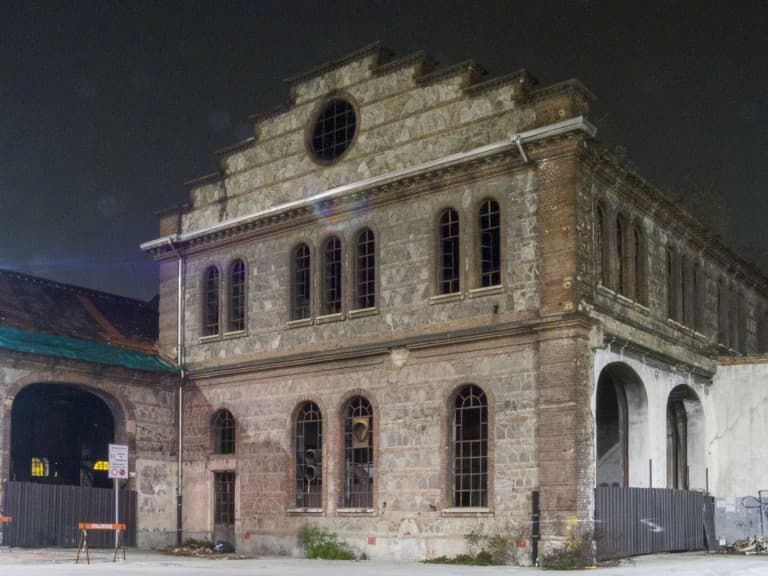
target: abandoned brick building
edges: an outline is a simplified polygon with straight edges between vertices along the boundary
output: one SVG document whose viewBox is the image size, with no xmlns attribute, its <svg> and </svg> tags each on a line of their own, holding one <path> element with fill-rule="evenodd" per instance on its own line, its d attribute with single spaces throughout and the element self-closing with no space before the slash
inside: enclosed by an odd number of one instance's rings
<svg viewBox="0 0 768 576">
<path fill-rule="evenodd" d="M 520 541 L 525 559 L 534 546 L 555 547 L 574 532 L 593 528 L 598 488 L 673 489 L 738 497 L 757 493 L 768 464 L 743 447 L 766 435 L 768 310 L 766 277 L 727 249 L 702 226 L 607 152 L 587 117 L 592 94 L 575 79 L 542 87 L 525 71 L 490 79 L 471 61 L 440 69 L 424 52 L 398 58 L 377 44 L 290 79 L 290 103 L 271 113 L 254 117 L 254 137 L 220 152 L 220 172 L 189 183 L 189 201 L 161 215 L 159 237 L 141 246 L 160 264 L 159 350 L 183 368 L 182 398 L 163 385 L 115 389 L 114 398 L 136 398 L 133 438 L 151 473 L 136 472 L 157 490 L 138 511 L 149 519 L 145 542 L 174 538 L 176 525 L 171 478 L 182 477 L 183 536 L 228 539 L 243 551 L 293 553 L 300 525 L 310 523 L 332 531 L 367 556 L 409 560 L 454 553 L 465 545 L 466 533 L 507 534 Z M 4 391 L 3 476 L 8 472 L 8 399 L 28 381 L 23 379 Z M 181 471 L 175 467 L 173 403 L 181 404 Z M 80 382 L 83 376 L 53 373 L 48 379 Z M 754 402 L 738 400 L 749 389 Z"/>
</svg>

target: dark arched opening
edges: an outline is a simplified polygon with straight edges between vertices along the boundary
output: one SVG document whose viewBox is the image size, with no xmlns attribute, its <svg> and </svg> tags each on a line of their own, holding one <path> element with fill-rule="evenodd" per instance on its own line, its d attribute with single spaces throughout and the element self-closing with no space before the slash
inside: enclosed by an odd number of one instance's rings
<svg viewBox="0 0 768 576">
<path fill-rule="evenodd" d="M 10 476 L 11 480 L 78 486 L 111 487 L 112 482 L 109 478 L 106 464 L 108 457 L 108 445 L 114 441 L 115 431 L 114 417 L 108 405 L 96 395 L 76 387 L 60 384 L 33 384 L 20 391 L 15 397 L 11 414 L 11 443 Z"/>
</svg>

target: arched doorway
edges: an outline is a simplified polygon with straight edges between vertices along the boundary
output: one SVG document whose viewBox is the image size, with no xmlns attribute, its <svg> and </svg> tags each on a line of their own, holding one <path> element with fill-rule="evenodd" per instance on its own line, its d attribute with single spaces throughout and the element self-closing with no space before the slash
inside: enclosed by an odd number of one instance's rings
<svg viewBox="0 0 768 576">
<path fill-rule="evenodd" d="M 705 479 L 704 448 L 703 442 L 704 434 L 704 422 L 702 405 L 696 393 L 687 385 L 678 385 L 671 392 L 668 398 L 666 414 L 667 420 L 667 484 L 668 488 L 687 490 L 694 488 L 704 488 Z"/>
<path fill-rule="evenodd" d="M 106 462 L 108 457 L 108 445 L 115 440 L 115 423 L 111 409 L 101 398 L 83 389 L 63 384 L 42 383 L 29 385 L 20 391 L 14 400 L 11 415 L 11 445 L 10 476 L 12 480 L 64 485 L 110 487 L 113 483 L 107 476 Z"/>
<path fill-rule="evenodd" d="M 598 486 L 633 486 L 643 485 L 645 468 L 642 463 L 647 462 L 648 447 L 646 443 L 647 413 L 647 397 L 642 381 L 634 370 L 625 363 L 611 363 L 601 371 L 598 381 L 595 408 L 596 430 L 596 482 Z"/>
</svg>

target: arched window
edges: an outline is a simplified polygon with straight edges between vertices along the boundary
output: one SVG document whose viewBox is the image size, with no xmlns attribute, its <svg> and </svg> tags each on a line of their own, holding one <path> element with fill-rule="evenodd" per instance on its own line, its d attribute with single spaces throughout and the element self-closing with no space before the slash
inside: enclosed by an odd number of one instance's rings
<svg viewBox="0 0 768 576">
<path fill-rule="evenodd" d="M 348 508 L 373 508 L 374 461 L 373 454 L 374 449 L 373 426 L 373 410 L 368 400 L 361 396 L 355 396 L 346 403 L 343 413 L 343 428 L 344 432 L 343 451 L 342 499 L 341 507 Z"/>
<path fill-rule="evenodd" d="M 480 205 L 478 216 L 479 248 L 479 269 L 478 273 L 480 287 L 495 286 L 501 284 L 501 249 L 500 226 L 500 214 L 498 202 L 486 198 Z"/>
<path fill-rule="evenodd" d="M 606 234 L 606 229 L 605 212 L 602 203 L 598 203 L 596 208 L 595 253 L 596 274 L 597 282 L 604 286 L 608 287 L 608 247 L 609 243 Z"/>
<path fill-rule="evenodd" d="M 674 260 L 674 253 L 672 247 L 666 247 L 666 285 L 667 307 L 667 317 L 671 319 L 677 319 L 676 290 Z"/>
<path fill-rule="evenodd" d="M 321 412 L 316 404 L 312 402 L 306 402 L 301 407 L 296 416 L 295 439 L 295 484 L 296 506 L 300 508 L 322 508 L 322 488 L 323 484 L 322 461 L 323 437 Z"/>
<path fill-rule="evenodd" d="M 747 306 L 745 294 L 743 290 L 738 290 L 737 311 L 737 334 L 738 346 L 734 346 L 740 353 L 744 354 L 748 353 L 747 336 Z"/>
<path fill-rule="evenodd" d="M 212 446 L 212 450 L 214 454 L 233 454 L 235 451 L 235 421 L 230 411 L 225 409 L 221 409 L 214 414 L 211 424 Z"/>
<path fill-rule="evenodd" d="M 228 331 L 232 332 L 245 330 L 245 281 L 246 275 L 245 268 L 245 264 L 243 260 L 237 259 L 230 264 L 229 273 L 229 300 Z"/>
<path fill-rule="evenodd" d="M 646 270 L 646 254 L 645 239 L 639 225 L 636 224 L 633 228 L 633 280 L 634 284 L 633 289 L 633 296 L 636 301 L 642 304 L 646 304 L 646 287 L 647 283 Z"/>
<path fill-rule="evenodd" d="M 615 245 L 616 249 L 615 258 L 616 290 L 619 294 L 626 295 L 626 281 L 625 277 L 626 271 L 625 264 L 627 257 L 626 250 L 624 217 L 618 214 L 615 224 Z"/>
<path fill-rule="evenodd" d="M 311 272 L 310 249 L 306 244 L 301 244 L 294 249 L 293 260 L 293 282 L 292 287 L 293 291 L 292 306 L 292 319 L 297 320 L 309 318 L 311 314 Z"/>
<path fill-rule="evenodd" d="M 729 317 L 728 321 L 729 331 L 729 347 L 733 350 L 738 351 L 740 346 L 739 337 L 739 315 L 738 311 L 739 307 L 739 295 L 738 290 L 735 286 L 731 285 L 729 289 Z"/>
<path fill-rule="evenodd" d="M 217 266 L 210 266 L 205 271 L 203 285 L 203 336 L 209 336 L 219 334 L 220 288 L 220 275 Z"/>
<path fill-rule="evenodd" d="M 355 298 L 356 308 L 361 309 L 368 308 L 372 308 L 376 306 L 376 272 L 375 249 L 375 240 L 373 232 L 369 228 L 365 228 L 358 233 L 356 243 L 356 280 L 355 285 L 356 291 Z"/>
<path fill-rule="evenodd" d="M 685 255 L 681 255 L 679 260 L 680 274 L 680 321 L 684 324 L 689 325 L 690 304 L 689 299 L 689 275 L 688 260 Z"/>
<path fill-rule="evenodd" d="M 458 212 L 451 208 L 447 208 L 440 214 L 439 221 L 438 248 L 438 294 L 449 294 L 459 292 L 460 288 L 460 264 L 459 219 Z"/>
<path fill-rule="evenodd" d="M 729 317 L 729 296 L 727 287 L 724 281 L 722 279 L 718 282 L 717 303 L 718 331 L 718 342 L 724 346 L 729 346 L 729 341 L 730 331 L 728 323 Z"/>
<path fill-rule="evenodd" d="M 459 390 L 454 400 L 453 425 L 453 504 L 456 507 L 484 507 L 488 505 L 488 407 L 485 393 L 478 386 L 468 385 Z"/>
<path fill-rule="evenodd" d="M 700 263 L 696 262 L 693 267 L 691 278 L 693 284 L 691 293 L 692 297 L 691 307 L 693 316 L 692 328 L 696 331 L 701 332 L 703 329 L 703 318 L 702 297 L 703 281 Z"/>
<path fill-rule="evenodd" d="M 326 240 L 323 250 L 323 277 L 322 310 L 322 314 L 333 314 L 341 312 L 342 308 L 342 266 L 341 243 L 340 239 L 335 236 L 331 236 Z"/>
</svg>

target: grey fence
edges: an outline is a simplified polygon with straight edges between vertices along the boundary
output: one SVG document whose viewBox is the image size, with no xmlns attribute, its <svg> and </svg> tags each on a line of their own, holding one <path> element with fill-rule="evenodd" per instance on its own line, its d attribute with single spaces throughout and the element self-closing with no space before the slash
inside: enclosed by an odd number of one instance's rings
<svg viewBox="0 0 768 576">
<path fill-rule="evenodd" d="M 9 481 L 6 486 L 4 515 L 13 517 L 13 521 L 3 525 L 3 544 L 13 546 L 46 547 L 76 547 L 79 535 L 78 522 L 114 523 L 114 492 L 110 489 Z M 135 547 L 136 527 L 136 492 L 120 491 L 120 522 L 126 523 L 126 545 Z M 107 531 L 91 531 L 88 535 L 89 547 L 114 547 L 114 533 Z"/>
<path fill-rule="evenodd" d="M 616 558 L 661 552 L 699 550 L 705 549 L 705 528 L 709 527 L 713 510 L 711 498 L 699 492 L 665 489 L 623 488 L 617 487 L 600 487 L 595 490 L 595 533 L 598 559 Z"/>
</svg>

